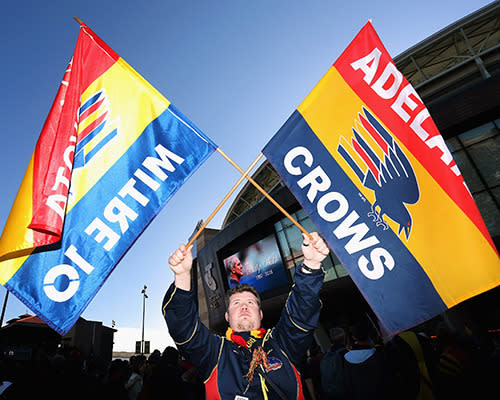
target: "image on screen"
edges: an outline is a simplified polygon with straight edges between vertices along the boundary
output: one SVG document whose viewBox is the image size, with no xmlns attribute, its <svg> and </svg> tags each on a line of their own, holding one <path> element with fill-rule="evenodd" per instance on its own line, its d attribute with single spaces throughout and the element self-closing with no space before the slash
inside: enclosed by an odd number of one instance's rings
<svg viewBox="0 0 500 400">
<path fill-rule="evenodd" d="M 270 235 L 224 259 L 224 265 L 230 289 L 240 283 L 244 283 L 252 285 L 256 288 L 259 293 L 288 284 L 288 277 L 275 239 L 273 235 Z"/>
</svg>

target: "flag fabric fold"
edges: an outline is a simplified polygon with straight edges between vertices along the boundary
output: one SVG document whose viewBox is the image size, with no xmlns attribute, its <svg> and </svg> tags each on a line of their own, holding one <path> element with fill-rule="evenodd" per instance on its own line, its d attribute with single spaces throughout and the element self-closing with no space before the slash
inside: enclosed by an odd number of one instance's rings
<svg viewBox="0 0 500 400">
<path fill-rule="evenodd" d="M 126 252 L 170 198 L 218 146 L 191 123 L 188 119 L 85 25 L 82 23 L 75 50 L 38 141 L 0 239 L 0 282 L 59 333 L 64 334 L 69 330 Z"/>
<path fill-rule="evenodd" d="M 391 335 L 421 323 L 465 300 L 500 285 L 500 262 L 498 254 L 474 201 L 445 143 L 418 94 L 397 68 L 369 21 L 312 91 L 266 146 L 263 152 L 303 207 L 346 269 L 379 319 L 383 332 Z"/>
</svg>

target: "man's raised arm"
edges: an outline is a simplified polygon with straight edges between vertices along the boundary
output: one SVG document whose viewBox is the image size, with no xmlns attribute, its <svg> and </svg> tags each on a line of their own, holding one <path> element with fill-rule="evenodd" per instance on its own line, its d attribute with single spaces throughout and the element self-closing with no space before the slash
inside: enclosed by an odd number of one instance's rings
<svg viewBox="0 0 500 400">
<path fill-rule="evenodd" d="M 324 273 L 321 267 L 321 263 L 329 253 L 329 249 L 323 240 L 316 232 L 311 232 L 311 238 L 304 234 L 302 248 L 304 256 L 303 264 L 296 269 L 294 278 L 295 282 L 287 299 L 279 321 L 274 330 L 274 334 L 283 349 L 293 364 L 298 365 L 303 358 L 312 341 L 312 335 L 318 324 L 321 306 L 319 294 L 324 278 Z"/>
<path fill-rule="evenodd" d="M 198 368 L 200 376 L 203 380 L 207 379 L 216 364 L 218 353 L 222 339 L 212 335 L 209 331 L 201 322 L 199 317 L 195 299 L 195 293 L 191 289 L 191 272 L 193 260 L 191 252 L 192 246 L 187 248 L 182 243 L 177 250 L 169 257 L 168 263 L 175 276 L 173 285 L 169 287 L 163 301 L 163 312 L 170 334 L 182 356 Z"/>
<path fill-rule="evenodd" d="M 174 283 L 177 288 L 185 290 L 190 292 L 191 286 L 191 272 L 193 261 L 191 250 L 192 250 L 192 245 L 187 249 L 184 244 L 181 244 L 179 248 L 170 256 L 168 262 L 171 269 L 174 273 L 175 277 Z"/>
</svg>

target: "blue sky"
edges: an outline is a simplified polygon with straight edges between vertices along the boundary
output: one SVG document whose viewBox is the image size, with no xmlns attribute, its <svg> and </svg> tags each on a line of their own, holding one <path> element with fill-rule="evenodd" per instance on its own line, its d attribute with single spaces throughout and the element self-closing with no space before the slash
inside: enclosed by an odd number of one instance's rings
<svg viewBox="0 0 500 400">
<path fill-rule="evenodd" d="M 75 46 L 79 26 L 72 16 L 77 16 L 175 105 L 244 169 L 254 160 L 267 142 L 320 79 L 369 18 L 389 52 L 394 57 L 427 37 L 468 14 L 490 3 L 482 0 L 424 0 L 410 4 L 398 1 L 276 0 L 160 0 L 136 1 L 128 0 L 44 1 L 3 2 L 0 27 L 2 54 L 1 70 L 3 95 L 0 99 L 3 131 L 0 149 L 0 177 L 3 189 L 0 198 L 0 229 L 4 225 L 40 132 Z M 146 339 L 152 340 L 152 347 L 162 349 L 168 343 L 168 333 L 161 314 L 161 300 L 173 276 L 167 264 L 168 255 L 190 236 L 198 219 L 206 219 L 238 178 L 238 172 L 219 155 L 214 154 L 167 205 L 121 261 L 82 316 L 109 325 L 114 319 L 118 332 L 115 349 L 132 351 L 134 341 L 139 340 L 142 321 L 142 286 L 147 285 Z M 8 301 L 4 321 L 30 311 L 11 294 Z M 230 201 L 208 226 L 219 229 Z M 2 306 L 6 290 L 0 286 L 0 299 Z"/>
</svg>

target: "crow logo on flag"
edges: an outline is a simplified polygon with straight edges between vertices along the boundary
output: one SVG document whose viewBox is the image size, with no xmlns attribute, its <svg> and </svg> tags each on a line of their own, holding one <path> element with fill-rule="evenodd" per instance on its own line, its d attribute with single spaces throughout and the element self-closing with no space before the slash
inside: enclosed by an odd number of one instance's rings
<svg viewBox="0 0 500 400">
<path fill-rule="evenodd" d="M 377 226 L 382 226 L 384 230 L 390 228 L 383 217 L 386 216 L 398 224 L 398 237 L 403 230 L 408 242 L 412 227 L 412 218 L 406 204 L 414 204 L 419 200 L 420 194 L 418 183 L 413 169 L 407 157 L 392 136 L 382 125 L 373 114 L 363 107 L 363 114 L 359 113 L 353 129 L 353 136 L 350 145 L 345 138 L 341 138 L 337 151 L 349 165 L 363 185 L 374 192 L 375 199 L 371 206 L 371 211 L 367 215 L 372 217 Z"/>
</svg>

